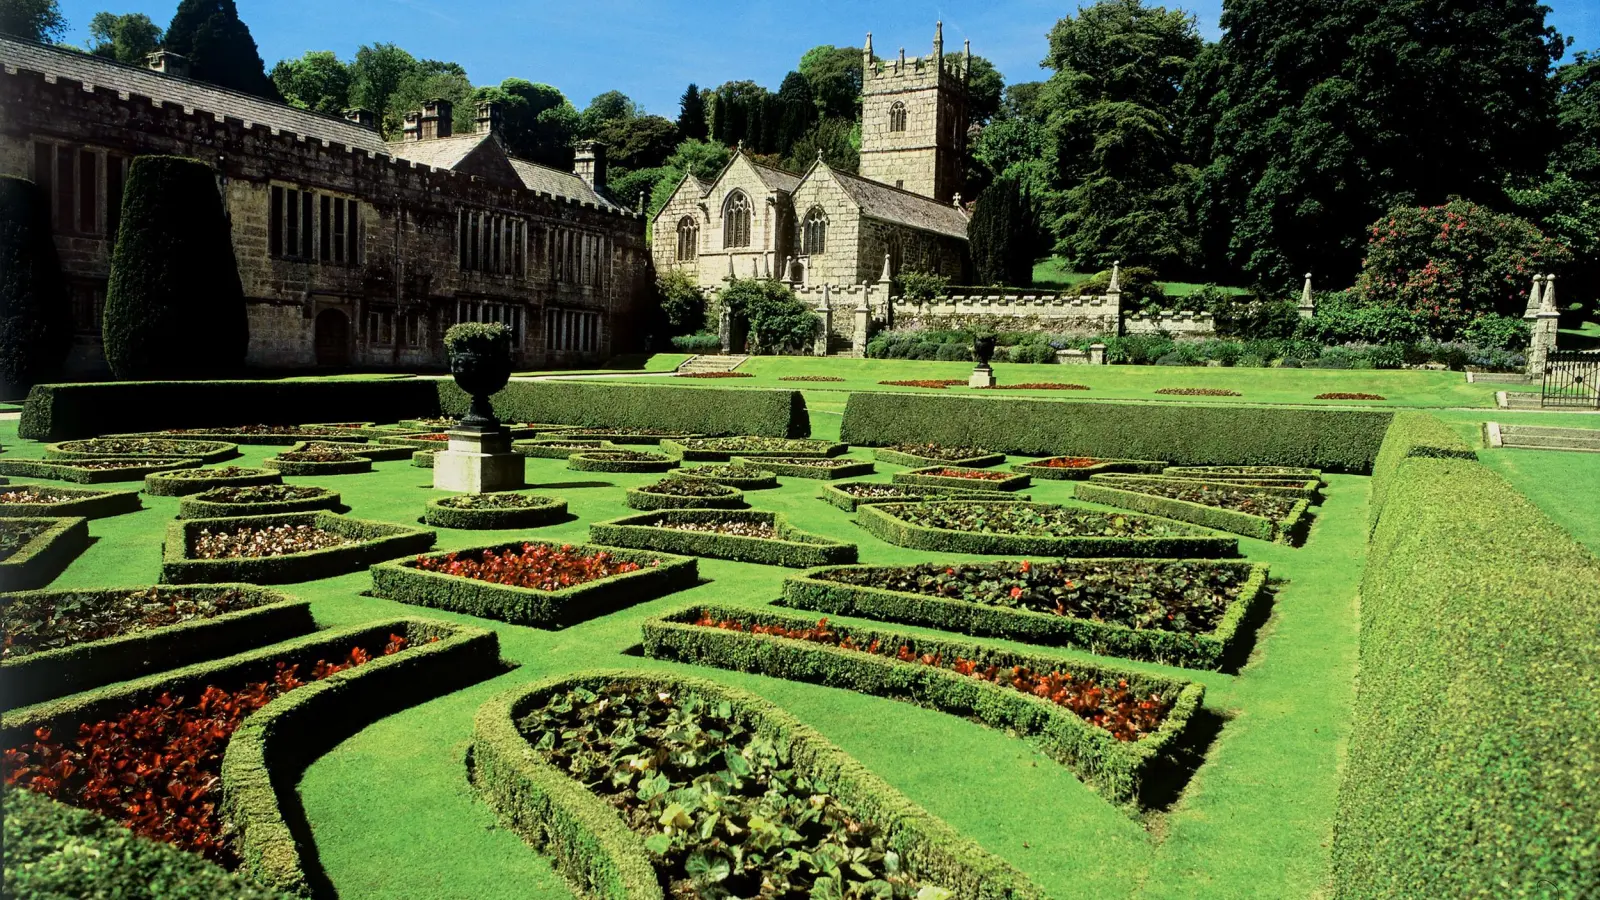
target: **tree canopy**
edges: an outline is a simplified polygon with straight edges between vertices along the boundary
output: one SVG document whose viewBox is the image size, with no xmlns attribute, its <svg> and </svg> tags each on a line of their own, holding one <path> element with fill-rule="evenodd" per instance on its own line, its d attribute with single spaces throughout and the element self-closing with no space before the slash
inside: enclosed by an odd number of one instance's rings
<svg viewBox="0 0 1600 900">
<path fill-rule="evenodd" d="M 187 57 L 194 78 L 272 100 L 280 99 L 273 82 L 268 78 L 256 44 L 246 25 L 239 17 L 234 0 L 181 0 L 164 37 L 164 49 Z"/>
<path fill-rule="evenodd" d="M 144 65 L 149 54 L 159 49 L 163 38 L 163 31 L 144 13 L 130 13 L 118 15 L 107 12 L 99 12 L 91 19 L 88 30 L 94 42 L 90 48 L 90 53 L 134 65 Z"/>
</svg>

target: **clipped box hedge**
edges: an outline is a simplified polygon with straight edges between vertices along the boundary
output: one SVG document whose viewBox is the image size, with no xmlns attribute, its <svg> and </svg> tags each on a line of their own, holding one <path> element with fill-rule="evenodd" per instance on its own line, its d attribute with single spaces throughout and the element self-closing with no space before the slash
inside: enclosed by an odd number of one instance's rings
<svg viewBox="0 0 1600 900">
<path fill-rule="evenodd" d="M 749 468 L 749 476 L 709 475 L 704 473 L 705 467 L 697 466 L 674 470 L 670 475 L 677 477 L 698 479 L 737 488 L 744 491 L 768 489 L 777 487 L 779 482 L 775 473 L 763 468 Z"/>
<path fill-rule="evenodd" d="M 1222 480 L 1247 480 L 1282 479 L 1298 483 L 1311 480 L 1321 483 L 1321 471 L 1314 468 L 1274 466 L 1167 466 L 1161 474 L 1172 477 L 1217 481 Z"/>
<path fill-rule="evenodd" d="M 367 457 L 357 455 L 354 459 L 343 461 L 329 461 L 325 462 L 313 461 L 288 460 L 280 457 L 269 457 L 262 462 L 264 466 L 285 476 L 327 476 L 370 473 L 373 469 L 373 461 Z"/>
<path fill-rule="evenodd" d="M 577 428 L 560 431 L 560 438 L 576 441 L 599 441 L 620 445 L 657 446 L 665 439 L 678 441 L 701 437 L 702 435 L 691 433 L 674 432 L 644 433 L 601 429 L 595 430 Z"/>
<path fill-rule="evenodd" d="M 234 582 L 277 584 L 315 580 L 357 571 L 378 562 L 400 556 L 426 552 L 436 540 L 435 531 L 404 525 L 355 519 L 324 511 L 230 518 L 187 519 L 170 523 L 163 547 L 161 582 L 171 584 Z M 277 556 L 252 558 L 196 559 L 189 556 L 190 540 L 204 530 L 232 531 L 245 527 L 257 528 L 284 525 L 309 525 L 343 535 L 355 543 Z"/>
<path fill-rule="evenodd" d="M 466 509 L 449 506 L 442 502 L 452 498 L 444 497 L 430 498 L 426 504 L 423 518 L 426 524 L 436 527 L 481 530 L 541 527 L 563 521 L 568 517 L 568 502 L 564 499 L 539 495 L 517 494 L 533 501 L 532 505 L 522 508 L 497 508 Z"/>
<path fill-rule="evenodd" d="M 889 543 L 904 547 L 937 552 L 1045 556 L 1100 557 L 1223 558 L 1238 556 L 1238 539 L 1218 536 L 1174 522 L 1172 528 L 1178 536 L 1158 537 L 1074 536 L 1066 537 L 1004 533 L 979 533 L 921 526 L 897 517 L 896 512 L 902 508 L 914 513 L 918 504 L 881 504 L 858 507 L 856 520 L 864 529 Z M 994 501 L 953 500 L 949 503 L 985 503 Z M 1047 508 L 1052 504 L 1020 504 Z"/>
<path fill-rule="evenodd" d="M 90 544 L 86 518 L 79 517 L 64 518 L 11 518 L 0 520 L 0 529 L 48 523 L 44 530 L 35 536 L 8 558 L 0 559 L 0 591 L 13 591 L 40 588 L 50 583 Z"/>
<path fill-rule="evenodd" d="M 448 441 L 424 440 L 418 435 L 441 433 L 439 432 L 393 432 L 386 436 L 371 438 L 387 446 L 402 447 L 413 450 L 426 450 L 435 451 L 448 449 Z"/>
<path fill-rule="evenodd" d="M 569 442 L 562 440 L 548 441 L 536 439 L 513 442 L 513 451 L 530 458 L 566 459 L 575 453 L 590 450 L 616 450 L 622 448 L 615 444 L 604 441 Z M 586 446 L 571 446 L 579 443 Z"/>
<path fill-rule="evenodd" d="M 1265 541 L 1273 541 L 1293 546 L 1302 543 L 1310 523 L 1308 513 L 1309 501 L 1302 499 L 1296 501 L 1289 515 L 1281 521 L 1238 511 L 1111 486 L 1106 483 L 1090 481 L 1076 486 L 1076 499 L 1168 518 Z"/>
<path fill-rule="evenodd" d="M 726 485 L 711 483 L 705 487 L 718 491 L 712 496 L 689 496 L 664 493 L 650 490 L 650 486 L 628 489 L 624 498 L 628 508 L 644 511 L 697 508 L 702 509 L 743 509 L 747 505 L 742 491 Z"/>
<path fill-rule="evenodd" d="M 701 462 L 727 462 L 736 457 L 748 459 L 760 459 L 770 457 L 800 457 L 821 458 L 841 456 L 850 449 L 847 444 L 822 440 L 792 438 L 792 447 L 762 449 L 758 443 L 747 449 L 736 448 L 730 449 L 708 445 L 717 438 L 692 438 L 680 440 L 664 439 L 660 443 L 661 451 L 684 461 Z"/>
<path fill-rule="evenodd" d="M 90 519 L 109 517 L 139 510 L 141 506 L 138 492 L 134 490 L 115 490 L 70 488 L 42 485 L 13 486 L 13 490 L 26 489 L 70 498 L 56 503 L 0 503 L 0 518 L 20 517 L 53 518 L 81 516 Z"/>
<path fill-rule="evenodd" d="M 1372 472 L 1371 494 L 1369 504 L 1369 531 L 1375 529 L 1386 504 L 1387 493 L 1401 464 L 1409 458 L 1433 458 L 1477 460 L 1476 453 L 1463 437 L 1437 416 L 1422 412 L 1398 412 L 1384 440 Z"/>
<path fill-rule="evenodd" d="M 0 661 L 0 680 L 4 685 L 0 708 L 11 709 L 206 660 L 223 657 L 308 633 L 315 629 L 308 602 L 246 583 L 153 588 L 158 596 L 208 597 L 232 591 L 242 594 L 254 605 L 215 616 L 12 657 Z M 150 590 L 148 586 L 60 591 L 30 591 L 0 594 L 0 608 L 17 603 L 66 599 L 92 604 L 128 593 Z"/>
<path fill-rule="evenodd" d="M 337 509 L 343 504 L 340 494 L 329 489 L 317 487 L 315 495 L 284 501 L 268 501 L 244 503 L 215 501 L 207 499 L 208 492 L 198 495 L 190 495 L 180 498 L 178 517 L 184 519 L 252 516 Z"/>
<path fill-rule="evenodd" d="M 846 482 L 848 483 L 823 485 L 817 497 L 845 511 L 854 512 L 859 506 L 887 503 L 915 502 L 919 499 L 979 499 L 1001 501 L 1026 501 L 1031 499 L 1031 495 L 995 491 L 973 490 L 909 484 L 885 484 L 862 482 Z M 886 488 L 892 488 L 911 497 L 907 498 L 882 498 L 858 497 L 846 492 L 844 488 L 863 485 Z"/>
<path fill-rule="evenodd" d="M 714 435 L 750 434 L 777 437 L 809 437 L 811 425 L 802 393 L 794 390 L 746 389 L 706 389 L 669 386 L 564 380 L 512 382 L 491 398 L 496 413 L 503 421 L 555 423 L 589 429 L 644 429 Z M 451 416 L 465 414 L 471 399 L 450 380 L 434 381 L 440 408 Z"/>
<path fill-rule="evenodd" d="M 980 668 L 1021 666 L 1037 672 L 1065 672 L 1109 686 L 1125 680 L 1130 691 L 1141 698 L 1157 693 L 1173 704 L 1158 730 L 1135 741 L 1122 741 L 1051 701 L 943 668 L 825 644 L 692 624 L 701 617 L 802 630 L 815 626 L 816 618 L 766 609 L 697 605 L 642 623 L 644 652 L 650 657 L 783 678 L 912 702 L 1036 740 L 1045 753 L 1064 765 L 1113 803 L 1137 803 L 1145 780 L 1170 752 L 1203 702 L 1203 684 L 1102 666 L 1077 659 L 1017 653 L 994 647 L 870 627 L 836 626 L 862 646 L 877 642 L 888 648 L 909 648 L 913 654 L 974 661 Z"/>
<path fill-rule="evenodd" d="M 877 446 L 926 441 L 949 446 L 981 446 L 1014 455 L 1031 456 L 1073 455 L 1168 461 L 1176 465 L 1252 464 L 1310 466 L 1331 472 L 1369 473 L 1393 413 L 1383 410 L 1063 401 L 1010 398 L 1001 399 L 860 392 L 849 394 L 841 426 L 841 440 L 858 445 Z"/>
<path fill-rule="evenodd" d="M 1172 485 L 1182 487 L 1224 487 L 1255 494 L 1298 498 L 1316 502 L 1320 495 L 1321 481 L 1315 477 L 1308 479 L 1239 479 L 1220 478 L 1214 479 L 1198 476 L 1188 477 L 1160 475 L 1101 474 L 1090 477 L 1090 482 L 1111 487 L 1122 487 L 1128 490 L 1138 490 L 1141 485 Z"/>
<path fill-rule="evenodd" d="M 857 545 L 805 532 L 793 527 L 782 514 L 769 512 L 682 509 L 660 511 L 590 524 L 590 539 L 599 544 L 797 568 L 855 562 L 858 550 Z M 719 533 L 682 531 L 650 524 L 659 521 L 674 523 L 716 523 L 730 520 L 763 521 L 773 525 L 778 535 L 776 539 L 749 537 Z"/>
<path fill-rule="evenodd" d="M 348 452 L 376 462 L 410 460 L 415 451 L 412 447 L 379 441 L 370 441 L 364 444 L 348 445 L 344 449 Z M 291 448 L 291 452 L 305 449 L 309 445 L 325 443 L 319 440 L 304 443 Z"/>
<path fill-rule="evenodd" d="M 876 473 L 874 462 L 862 460 L 829 460 L 838 463 L 833 465 L 812 465 L 782 457 L 750 457 L 736 456 L 730 461 L 734 464 L 760 468 L 780 476 L 820 480 L 833 480 L 857 477 Z"/>
<path fill-rule="evenodd" d="M 933 466 L 948 466 L 970 468 L 983 468 L 1004 463 L 1006 456 L 1002 453 L 988 453 L 952 460 L 943 460 L 884 447 L 874 449 L 875 460 L 889 464 L 918 468 Z"/>
<path fill-rule="evenodd" d="M 1600 886 L 1600 767 L 1600 567 L 1593 553 L 1497 474 L 1473 460 L 1392 455 L 1386 446 L 1386 502 L 1369 547 L 1361 583 L 1359 677 L 1333 832 L 1332 897 L 1424 897 L 1445 900 L 1491 897 L 1593 897 Z"/>
<path fill-rule="evenodd" d="M 175 455 L 185 458 L 196 459 L 204 463 L 215 463 L 240 456 L 238 445 L 230 442 L 212 441 L 194 441 L 182 439 L 155 438 L 182 446 L 163 456 L 152 454 L 149 458 L 171 458 Z M 112 458 L 127 458 L 131 454 L 97 451 L 89 441 L 96 439 L 84 439 L 47 444 L 45 448 L 45 459 L 55 461 L 91 461 Z"/>
<path fill-rule="evenodd" d="M 183 458 L 101 457 L 93 460 L 77 461 L 0 460 L 0 475 L 64 481 L 82 484 L 98 484 L 141 480 L 153 473 L 198 467 L 202 464 L 199 459 Z M 95 464 L 108 462 L 134 463 L 112 469 L 89 468 Z"/>
<path fill-rule="evenodd" d="M 272 469 L 243 467 L 223 467 L 240 470 L 238 475 L 202 475 L 207 472 L 215 472 L 219 470 L 194 470 L 193 476 L 169 473 L 157 473 L 146 476 L 144 480 L 144 491 L 154 496 L 182 496 L 199 493 L 219 487 L 236 487 L 282 483 L 282 474 Z"/>
<path fill-rule="evenodd" d="M 606 473 L 665 473 L 680 466 L 678 460 L 662 455 L 635 451 L 613 450 L 596 450 L 598 451 L 577 452 L 568 456 L 567 468 L 574 471 Z M 630 454 L 631 458 L 617 457 L 621 453 Z"/>
<path fill-rule="evenodd" d="M 434 451 L 414 451 L 411 456 L 411 463 L 413 467 L 424 468 L 434 468 Z"/>
<path fill-rule="evenodd" d="M 900 484 L 950 488 L 967 488 L 998 491 L 1014 491 L 1030 486 L 1030 477 L 1024 473 L 998 478 L 965 478 L 933 474 L 939 471 L 958 467 L 943 465 L 937 465 L 893 474 L 893 483 Z"/>
<path fill-rule="evenodd" d="M 1101 473 L 1131 473 L 1160 474 L 1166 467 L 1166 461 L 1119 459 L 1096 459 L 1096 464 L 1082 467 L 1052 467 L 1044 464 L 1047 460 L 1013 465 L 1012 470 L 1032 477 L 1050 480 L 1086 480 Z"/>
<path fill-rule="evenodd" d="M 107 433 L 258 424 L 299 424 L 311 418 L 338 422 L 353 409 L 377 422 L 438 414 L 438 391 L 432 381 L 406 378 L 376 378 L 368 381 L 315 379 L 117 382 L 36 385 L 27 397 L 19 426 L 19 437 L 44 441 L 58 441 Z"/>
<path fill-rule="evenodd" d="M 861 819 L 883 828 L 885 843 L 916 867 L 926 884 L 942 886 L 962 900 L 1044 900 L 1046 895 L 1018 872 L 912 802 L 813 730 L 758 696 L 704 679 L 631 670 L 582 672 L 550 678 L 497 695 L 476 712 L 468 776 L 479 795 L 500 820 L 551 859 L 555 867 L 581 896 L 606 900 L 666 900 L 643 838 L 629 828 L 610 803 L 535 754 L 515 723 L 554 697 L 578 687 L 593 689 L 616 683 L 680 695 L 695 694 L 713 703 L 726 703 L 754 733 L 788 750 L 794 768 L 827 787 L 835 797 Z"/>
<path fill-rule="evenodd" d="M 137 432 L 122 434 L 106 435 L 106 437 L 132 437 L 141 438 L 227 442 L 242 445 L 285 446 L 311 441 L 335 443 L 365 443 L 367 438 L 354 429 L 334 429 L 330 426 L 320 426 L 329 430 L 325 433 L 261 433 L 195 430 Z M 294 426 L 304 428 L 315 428 L 319 426 Z"/>
<path fill-rule="evenodd" d="M 519 548 L 525 543 L 552 548 L 568 547 L 585 554 L 604 552 L 620 560 L 641 565 L 640 569 L 552 592 L 489 582 L 419 569 L 414 558 L 372 565 L 373 593 L 388 599 L 522 625 L 546 628 L 563 628 L 695 585 L 699 576 L 697 559 L 587 544 L 574 545 L 552 541 L 509 541 L 452 551 L 459 555 Z M 451 554 L 443 552 L 427 555 L 431 559 L 443 559 Z"/>
<path fill-rule="evenodd" d="M 1012 640 L 1031 644 L 1079 648 L 1093 653 L 1199 669 L 1223 669 L 1241 658 L 1249 634 L 1247 625 L 1261 615 L 1270 599 L 1267 589 L 1268 570 L 1266 564 L 1192 560 L 1219 568 L 1249 569 L 1238 596 L 1227 607 L 1214 630 L 1205 634 L 1188 634 L 1150 629 L 1135 629 L 1116 624 L 948 598 L 842 583 L 820 577 L 830 570 L 809 571 L 785 580 L 783 602 L 788 607 L 822 613 L 929 627 L 960 634 Z M 860 569 L 889 568 L 878 566 L 856 566 Z"/>
</svg>

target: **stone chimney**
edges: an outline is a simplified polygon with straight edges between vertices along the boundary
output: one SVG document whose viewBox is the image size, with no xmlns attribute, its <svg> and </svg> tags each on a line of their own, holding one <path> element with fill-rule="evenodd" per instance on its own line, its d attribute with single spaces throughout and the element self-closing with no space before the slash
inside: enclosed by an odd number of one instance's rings
<svg viewBox="0 0 1600 900">
<path fill-rule="evenodd" d="M 499 131 L 501 127 L 501 111 L 499 105 L 491 101 L 485 101 L 477 103 L 476 110 L 476 132 L 493 134 Z"/>
<path fill-rule="evenodd" d="M 593 141 L 582 141 L 576 145 L 573 173 L 579 177 L 598 192 L 603 192 L 606 187 L 607 164 L 605 144 Z"/>
<path fill-rule="evenodd" d="M 190 77 L 190 62 L 188 58 L 182 55 L 168 51 L 162 50 L 147 55 L 147 65 L 153 71 L 181 77 Z"/>
<path fill-rule="evenodd" d="M 448 100 L 436 98 L 424 101 L 420 117 L 420 125 L 419 140 L 428 140 L 451 137 L 453 129 L 453 104 Z"/>
<path fill-rule="evenodd" d="M 375 115 L 371 110 L 361 107 L 354 107 L 345 110 L 344 115 L 345 119 L 363 128 L 370 129 L 376 129 Z"/>
</svg>

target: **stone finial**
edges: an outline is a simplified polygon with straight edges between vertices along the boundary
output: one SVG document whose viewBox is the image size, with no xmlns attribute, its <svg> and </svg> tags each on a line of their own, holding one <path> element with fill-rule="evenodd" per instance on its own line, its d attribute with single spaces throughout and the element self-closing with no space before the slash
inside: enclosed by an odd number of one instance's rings
<svg viewBox="0 0 1600 900">
<path fill-rule="evenodd" d="M 736 279 L 736 275 L 734 265 L 734 258 L 731 252 L 728 256 L 728 271 L 727 278 L 730 280 Z"/>
<path fill-rule="evenodd" d="M 1541 313 L 1558 311 L 1555 305 L 1556 299 L 1556 290 L 1555 286 L 1556 278 L 1555 274 L 1545 275 L 1545 285 L 1541 301 L 1540 308 Z"/>
<path fill-rule="evenodd" d="M 942 59 L 943 55 L 943 44 L 942 21 L 936 21 L 936 30 L 933 45 L 933 54 L 936 59 Z"/>
<path fill-rule="evenodd" d="M 892 281 L 891 263 L 891 254 L 885 251 L 882 273 L 880 279 L 881 282 L 888 282 Z"/>
<path fill-rule="evenodd" d="M 899 48 L 898 63 L 897 69 L 902 70 L 905 68 L 906 58 L 905 47 Z"/>
<path fill-rule="evenodd" d="M 1544 276 L 1535 274 L 1533 278 L 1533 282 L 1524 314 L 1524 319 L 1533 319 L 1541 306 L 1544 284 Z"/>
<path fill-rule="evenodd" d="M 822 300 L 821 309 L 831 309 L 831 283 L 825 282 L 823 286 Z"/>
<path fill-rule="evenodd" d="M 874 52 L 872 34 L 870 31 L 866 33 L 866 38 L 864 48 L 864 56 L 870 61 Z"/>
<path fill-rule="evenodd" d="M 1312 318 L 1315 313 L 1315 302 L 1312 281 L 1312 273 L 1308 272 L 1305 276 L 1303 289 L 1299 307 L 1299 313 L 1302 318 Z"/>
<path fill-rule="evenodd" d="M 1110 282 L 1107 289 L 1107 293 L 1121 293 L 1120 280 L 1120 261 L 1114 261 Z"/>
</svg>

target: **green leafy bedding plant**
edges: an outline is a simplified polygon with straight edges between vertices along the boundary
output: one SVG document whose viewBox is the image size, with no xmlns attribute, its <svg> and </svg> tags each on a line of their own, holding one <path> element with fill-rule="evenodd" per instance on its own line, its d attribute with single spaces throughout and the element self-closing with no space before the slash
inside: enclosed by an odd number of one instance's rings
<svg viewBox="0 0 1600 900">
<path fill-rule="evenodd" d="M 0 591 L 24 590 L 41 587 L 54 579 L 89 545 L 88 520 L 82 517 L 0 518 Z"/>
<path fill-rule="evenodd" d="M 744 490 L 756 490 L 776 487 L 778 482 L 776 473 L 754 466 L 739 464 L 714 464 L 694 466 L 679 469 L 671 473 L 673 477 L 711 481 Z"/>
<path fill-rule="evenodd" d="M 423 516 L 426 523 L 438 527 L 473 529 L 531 528 L 556 523 L 567 518 L 567 501 L 554 497 L 513 492 L 491 492 L 476 494 L 465 494 L 429 499 Z"/>
<path fill-rule="evenodd" d="M 231 486 L 217 487 L 198 494 L 182 497 L 179 503 L 179 516 L 187 518 L 242 516 L 338 508 L 342 500 L 338 493 L 326 488 L 301 485 L 267 484 L 263 485 Z"/>
<path fill-rule="evenodd" d="M 874 463 L 863 460 L 838 457 L 791 457 L 769 456 L 755 459 L 746 459 L 742 457 L 734 457 L 734 463 L 756 466 L 780 476 L 828 480 L 854 477 L 871 474 L 875 471 Z"/>
<path fill-rule="evenodd" d="M 823 486 L 818 498 L 847 511 L 855 511 L 858 506 L 883 503 L 918 502 L 931 499 L 984 499 L 1014 501 L 1031 499 L 1031 495 L 994 491 L 896 483 L 858 482 L 842 482 Z"/>
<path fill-rule="evenodd" d="M 49 528 L 49 524 L 46 520 L 37 518 L 27 521 L 13 521 L 0 524 L 0 562 L 8 559 Z"/>
<path fill-rule="evenodd" d="M 736 488 L 702 479 L 668 477 L 652 484 L 629 489 L 626 494 L 626 503 L 630 508 L 644 510 L 679 508 L 707 508 L 738 509 L 744 506 L 744 493 Z"/>
<path fill-rule="evenodd" d="M 870 505 L 857 508 L 859 525 L 892 544 L 926 550 L 970 553 L 1087 556 L 1217 557 L 1237 555 L 1237 539 L 1210 536 L 1207 532 L 1170 519 L 1114 513 L 1049 504 L 993 501 L 936 500 L 919 503 Z"/>
<path fill-rule="evenodd" d="M 1148 513 L 1259 539 L 1294 544 L 1302 540 L 1310 522 L 1307 513 L 1310 501 L 1304 497 L 1286 496 L 1220 482 L 1192 482 L 1176 480 L 1151 479 L 1142 481 L 1091 481 L 1077 485 L 1076 496 L 1079 500 Z"/>
<path fill-rule="evenodd" d="M 895 445 L 874 449 L 875 459 L 887 463 L 915 467 L 923 467 L 939 464 L 979 468 L 1004 462 L 1005 455 L 974 446 L 949 446 L 928 442 L 904 442 Z"/>
</svg>

